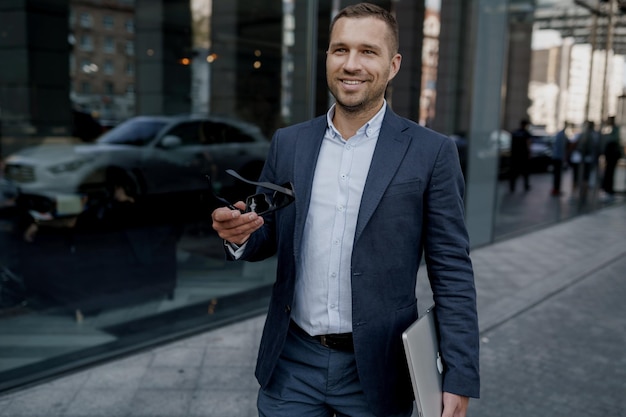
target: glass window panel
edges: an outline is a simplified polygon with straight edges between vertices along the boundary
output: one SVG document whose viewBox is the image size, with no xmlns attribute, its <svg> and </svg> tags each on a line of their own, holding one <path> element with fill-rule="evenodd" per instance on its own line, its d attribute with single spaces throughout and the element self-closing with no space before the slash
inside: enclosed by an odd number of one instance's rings
<svg viewBox="0 0 626 417">
<path fill-rule="evenodd" d="M 110 15 L 104 15 L 102 20 L 104 29 L 110 30 L 114 29 L 114 25 L 115 21 L 114 17 Z"/>
<path fill-rule="evenodd" d="M 80 38 L 80 48 L 85 51 L 92 51 L 94 46 L 93 42 L 93 38 L 92 35 L 87 34 L 83 34 Z"/>
<path fill-rule="evenodd" d="M 211 198 L 206 175 L 210 175 L 216 192 L 235 200 L 253 193 L 255 189 L 224 174 L 231 167 L 247 178 L 257 179 L 265 159 L 273 130 L 287 122 L 280 109 L 293 109 L 291 86 L 296 72 L 292 54 L 283 50 L 299 46 L 295 31 L 316 16 L 296 17 L 292 4 L 280 0 L 235 2 L 141 0 L 110 2 L 68 2 L 67 21 L 55 26 L 52 20 L 45 30 L 64 34 L 50 39 L 68 39 L 70 44 L 57 45 L 46 53 L 46 82 L 30 78 L 19 91 L 0 80 L 1 150 L 10 156 L 5 177 L 24 191 L 10 215 L 2 210 L 0 236 L 14 243 L 8 267 L 25 283 L 24 308 L 16 315 L 0 315 L 0 333 L 5 334 L 29 323 L 30 334 L 16 345 L 27 344 L 28 338 L 46 332 L 58 349 L 42 349 L 20 358 L 0 356 L 0 389 L 54 373 L 73 364 L 82 364 L 156 341 L 155 335 L 178 336 L 236 317 L 264 312 L 275 269 L 275 258 L 255 264 L 224 262 L 224 245 L 210 227 L 210 213 L 219 203 Z M 56 99 L 46 101 L 35 93 L 52 80 Z M 64 336 L 79 324 L 83 330 L 79 341 L 64 342 Z M 56 60 L 63 63 L 67 76 L 55 69 Z M 44 28 L 34 25 L 25 29 L 35 35 Z M 114 31 L 115 23 L 124 22 L 124 30 Z M 125 70 L 113 80 L 115 66 Z M 50 139 L 32 152 L 43 136 Z M 115 54 L 116 45 L 123 45 L 123 55 Z"/>
<path fill-rule="evenodd" d="M 82 12 L 80 16 L 80 23 L 81 27 L 86 28 L 91 28 L 93 25 L 93 18 L 91 14 L 86 12 Z"/>
<path fill-rule="evenodd" d="M 115 69 L 113 61 L 109 60 L 105 60 L 103 68 L 104 73 L 108 75 L 111 75 L 115 73 Z"/>
<path fill-rule="evenodd" d="M 105 37 L 104 40 L 104 52 L 110 53 L 114 53 L 115 51 L 115 39 L 112 37 Z"/>
</svg>

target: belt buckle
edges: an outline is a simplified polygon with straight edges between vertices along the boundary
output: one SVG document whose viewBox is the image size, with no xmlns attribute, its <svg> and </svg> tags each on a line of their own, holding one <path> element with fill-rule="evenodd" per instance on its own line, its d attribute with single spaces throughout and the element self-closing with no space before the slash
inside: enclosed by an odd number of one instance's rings
<svg viewBox="0 0 626 417">
<path fill-rule="evenodd" d="M 326 347 L 330 347 L 327 342 L 327 340 L 326 335 L 321 335 L 320 337 L 320 341 L 321 345 Z"/>
</svg>

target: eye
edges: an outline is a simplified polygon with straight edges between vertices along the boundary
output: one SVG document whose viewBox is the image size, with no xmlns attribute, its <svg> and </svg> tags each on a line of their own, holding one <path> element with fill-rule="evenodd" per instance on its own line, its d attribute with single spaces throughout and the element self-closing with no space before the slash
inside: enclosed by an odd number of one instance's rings
<svg viewBox="0 0 626 417">
<path fill-rule="evenodd" d="M 376 49 L 364 49 L 360 52 L 364 55 L 372 56 L 376 56 L 380 55 L 380 51 Z"/>
</svg>

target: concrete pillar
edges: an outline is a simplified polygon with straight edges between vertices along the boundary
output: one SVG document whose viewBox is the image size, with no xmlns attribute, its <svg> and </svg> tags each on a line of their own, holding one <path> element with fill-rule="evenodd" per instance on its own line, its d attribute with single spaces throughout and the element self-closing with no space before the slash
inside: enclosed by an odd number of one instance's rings
<svg viewBox="0 0 626 417">
<path fill-rule="evenodd" d="M 188 113 L 191 108 L 191 66 L 184 58 L 192 59 L 190 0 L 136 0 L 136 12 L 135 19 L 136 35 L 135 39 L 136 67 L 136 110 L 138 114 L 173 114 Z"/>
<path fill-rule="evenodd" d="M 509 22 L 509 42 L 506 66 L 506 76 L 505 80 L 506 92 L 504 101 L 502 125 L 504 129 L 511 131 L 517 128 L 521 119 L 528 118 L 528 110 L 531 104 L 528 94 L 528 88 L 530 80 L 532 49 L 532 37 L 534 14 L 534 0 L 511 0 L 511 10 Z"/>
<path fill-rule="evenodd" d="M 281 80 L 283 53 L 283 9 L 281 0 L 249 0 L 245 1 L 213 1 L 212 50 L 218 58 L 212 63 L 211 82 L 211 112 L 224 114 L 257 124 L 266 135 L 271 135 L 282 123 L 280 119 L 281 88 Z"/>
<path fill-rule="evenodd" d="M 442 0 L 440 17 L 441 21 L 441 28 L 439 42 L 439 57 L 437 77 L 437 90 L 436 113 L 435 118 L 432 122 L 432 128 L 437 131 L 448 135 L 458 132 L 468 132 L 470 128 L 469 123 L 470 105 L 473 88 L 472 83 L 474 55 L 476 40 L 476 0 L 465 0 L 461 2 L 454 0 Z"/>
<path fill-rule="evenodd" d="M 477 34 L 474 52 L 473 73 L 471 84 L 473 88 L 470 109 L 469 149 L 468 172 L 466 203 L 467 223 L 471 241 L 473 246 L 492 243 L 494 234 L 494 223 L 497 212 L 499 151 L 498 140 L 501 131 L 502 95 L 505 68 L 508 52 L 508 0 L 476 0 L 476 8 Z"/>
<path fill-rule="evenodd" d="M 0 154 L 7 155 L 27 142 L 36 142 L 38 138 L 49 136 L 69 136 L 71 132 L 71 109 L 69 95 L 68 0 L 7 0 L 0 2 L 0 124 L 3 136 Z"/>
<path fill-rule="evenodd" d="M 389 100 L 395 112 L 403 116 L 418 122 L 419 118 L 422 71 L 422 49 L 424 37 L 423 32 L 423 25 L 425 13 L 424 1 L 400 0 L 392 3 L 393 11 L 399 24 L 400 52 L 403 56 L 400 72 L 392 82 L 389 93 Z"/>
<path fill-rule="evenodd" d="M 497 139 L 501 126 L 503 87 L 508 51 L 509 32 L 508 19 L 508 0 L 467 0 L 460 2 L 453 0 L 443 0 L 440 45 L 440 54 L 437 90 L 436 118 L 433 124 L 434 129 L 446 134 L 464 131 L 468 140 L 468 156 L 466 176 L 466 217 L 472 246 L 482 245 L 492 242 L 497 202 L 498 160 L 498 146 Z"/>
</svg>

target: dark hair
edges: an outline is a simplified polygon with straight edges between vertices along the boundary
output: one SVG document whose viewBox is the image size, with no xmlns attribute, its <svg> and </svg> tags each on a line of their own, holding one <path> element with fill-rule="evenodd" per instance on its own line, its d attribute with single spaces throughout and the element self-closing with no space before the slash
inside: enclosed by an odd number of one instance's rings
<svg viewBox="0 0 626 417">
<path fill-rule="evenodd" d="M 359 4 L 348 6 L 341 10 L 339 12 L 333 19 L 330 25 L 329 32 L 331 35 L 336 22 L 341 18 L 361 18 L 372 17 L 381 20 L 386 24 L 390 31 L 391 53 L 394 54 L 398 52 L 399 46 L 399 40 L 398 25 L 396 19 L 390 12 L 379 6 L 369 3 L 359 3 Z"/>
</svg>

